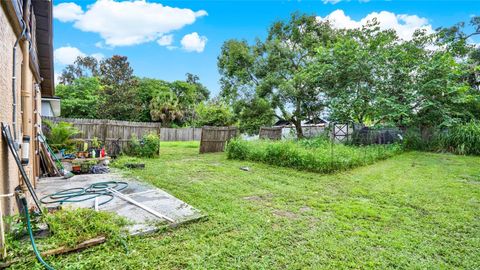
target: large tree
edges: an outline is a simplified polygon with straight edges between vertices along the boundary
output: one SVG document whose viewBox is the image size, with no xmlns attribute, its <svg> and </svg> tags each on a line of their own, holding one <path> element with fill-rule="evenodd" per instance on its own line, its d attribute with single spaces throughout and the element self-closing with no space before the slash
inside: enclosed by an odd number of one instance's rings
<svg viewBox="0 0 480 270">
<path fill-rule="evenodd" d="M 91 56 L 87 56 L 83 57 L 82 56 L 78 56 L 74 63 L 66 66 L 59 77 L 59 84 L 69 85 L 73 83 L 76 79 L 86 77 L 94 77 L 99 75 L 99 63 L 97 59 Z"/>
<path fill-rule="evenodd" d="M 102 118 L 124 120 L 138 120 L 141 110 L 140 103 L 136 91 L 138 85 L 138 81 L 133 75 L 133 70 L 130 65 L 126 56 L 115 55 L 104 60 L 100 64 L 99 74 L 101 82 L 104 87 L 103 91 L 101 93 L 101 101 L 98 110 L 98 115 Z"/>
<path fill-rule="evenodd" d="M 190 73 L 186 73 L 186 77 L 185 82 L 186 82 L 195 86 L 196 88 L 196 102 L 200 102 L 208 100 L 210 96 L 210 92 L 207 87 L 203 85 L 200 81 L 200 80 L 199 76 Z"/>
<path fill-rule="evenodd" d="M 323 109 L 324 103 L 320 89 L 311 84 L 311 80 L 306 77 L 306 70 L 312 60 L 316 50 L 319 46 L 326 46 L 335 39 L 335 32 L 328 23 L 319 22 L 315 16 L 303 15 L 294 13 L 289 21 L 277 21 L 270 27 L 268 35 L 265 41 L 257 40 L 256 44 L 250 46 L 244 41 L 232 40 L 225 42 L 218 60 L 218 65 L 222 78 L 222 96 L 235 102 L 242 100 L 246 104 L 254 98 L 261 98 L 269 102 L 272 109 L 277 113 L 277 117 L 286 119 L 293 122 L 299 138 L 303 137 L 302 121 Z"/>
<path fill-rule="evenodd" d="M 382 74 L 386 67 L 385 54 L 393 47 L 396 37 L 393 31 L 380 31 L 376 21 L 362 28 L 343 31 L 341 35 L 332 46 L 318 46 L 314 63 L 309 66 L 306 80 L 313 80 L 315 86 L 323 90 L 327 98 L 327 104 L 331 112 L 331 119 L 344 122 L 352 121 L 363 124 L 368 121 L 375 121 L 379 93 Z"/>
<path fill-rule="evenodd" d="M 310 65 L 308 78 L 317 78 L 316 82 L 317 86 L 324 89 L 332 121 L 351 121 L 362 124 L 383 124 L 405 127 L 409 125 L 419 125 L 424 127 L 447 126 L 460 120 L 465 117 L 465 112 L 458 108 L 468 104 L 467 92 L 469 88 L 462 79 L 462 65 L 455 60 L 451 50 L 445 49 L 435 42 L 435 36 L 420 30 L 416 32 L 411 40 L 407 41 L 399 39 L 395 32 L 388 30 L 380 30 L 378 23 L 374 20 L 361 28 L 341 31 L 337 40 L 330 48 L 319 47 L 315 59 L 314 64 Z"/>
</svg>

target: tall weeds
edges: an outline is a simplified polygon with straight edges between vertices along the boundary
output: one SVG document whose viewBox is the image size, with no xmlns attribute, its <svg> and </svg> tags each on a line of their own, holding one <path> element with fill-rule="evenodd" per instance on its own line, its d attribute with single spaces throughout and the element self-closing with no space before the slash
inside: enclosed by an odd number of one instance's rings
<svg viewBox="0 0 480 270">
<path fill-rule="evenodd" d="M 312 140 L 304 140 L 296 142 L 292 141 L 254 141 L 234 140 L 230 142 L 227 148 L 227 155 L 229 159 L 249 160 L 261 162 L 274 165 L 321 173 L 329 173 L 348 169 L 364 165 L 371 164 L 378 160 L 385 159 L 394 155 L 402 151 L 402 147 L 396 144 L 388 145 L 375 145 L 359 147 L 336 144 L 333 145 L 323 138 Z"/>
</svg>

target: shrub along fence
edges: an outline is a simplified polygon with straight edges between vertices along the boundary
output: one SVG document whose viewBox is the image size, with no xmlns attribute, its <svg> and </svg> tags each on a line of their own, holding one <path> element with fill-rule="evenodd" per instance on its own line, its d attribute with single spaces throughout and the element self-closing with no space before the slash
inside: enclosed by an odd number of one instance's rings
<svg viewBox="0 0 480 270">
<path fill-rule="evenodd" d="M 161 141 L 190 141 L 194 140 L 199 141 L 201 137 L 201 128 L 162 128 L 159 122 L 137 122 L 101 119 L 83 119 L 71 118 L 49 117 L 43 117 L 44 120 L 48 120 L 54 123 L 63 122 L 70 123 L 81 132 L 73 138 L 87 142 L 91 147 L 91 142 L 95 138 L 104 143 L 108 153 L 112 153 L 117 151 L 126 149 L 133 136 L 139 139 L 143 138 L 143 136 L 152 133 L 159 135 Z"/>
</svg>

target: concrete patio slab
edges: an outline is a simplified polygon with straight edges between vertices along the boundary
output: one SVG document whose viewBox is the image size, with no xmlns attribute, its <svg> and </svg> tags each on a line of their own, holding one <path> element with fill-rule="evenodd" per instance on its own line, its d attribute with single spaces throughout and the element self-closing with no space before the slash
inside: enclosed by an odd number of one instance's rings
<svg viewBox="0 0 480 270">
<path fill-rule="evenodd" d="M 120 198 L 115 197 L 109 202 L 98 207 L 100 211 L 107 211 L 114 212 L 130 221 L 132 224 L 128 227 L 130 234 L 135 235 L 155 232 L 162 225 L 176 226 L 183 223 L 201 219 L 204 215 L 200 211 L 162 190 L 151 185 L 127 178 L 115 173 L 109 173 L 107 174 L 91 174 L 77 175 L 68 179 L 64 179 L 60 177 L 41 178 L 38 182 L 36 192 L 39 198 L 40 198 L 59 191 L 72 188 L 85 188 L 94 183 L 109 181 L 122 181 L 128 183 L 128 187 L 120 192 L 138 202 L 176 221 L 171 223 L 152 214 L 139 207 L 132 204 Z M 67 203 L 63 205 L 75 208 L 94 208 L 94 199 L 83 202 Z M 51 207 L 58 206 L 58 204 L 49 204 L 45 206 Z M 99 198 L 100 202 L 108 198 L 104 198 Z"/>
</svg>

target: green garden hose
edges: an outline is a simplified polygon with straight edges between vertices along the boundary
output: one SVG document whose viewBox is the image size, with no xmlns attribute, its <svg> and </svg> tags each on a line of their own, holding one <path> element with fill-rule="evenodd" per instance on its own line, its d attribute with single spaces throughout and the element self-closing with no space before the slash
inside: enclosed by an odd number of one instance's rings
<svg viewBox="0 0 480 270">
<path fill-rule="evenodd" d="M 26 198 L 22 195 L 20 199 L 22 203 L 24 212 L 25 213 L 26 223 L 27 228 L 32 246 L 33 250 L 38 261 L 48 270 L 54 270 L 54 268 L 44 261 L 35 243 L 35 242 L 31 225 L 30 217 Z"/>
<path fill-rule="evenodd" d="M 102 201 L 98 203 L 99 206 L 107 203 L 111 201 L 114 197 L 108 190 L 109 188 L 119 191 L 123 190 L 128 187 L 128 183 L 124 182 L 114 181 L 107 181 L 105 182 L 98 182 L 92 184 L 86 188 L 72 188 L 59 191 L 45 196 L 40 199 L 41 204 L 53 204 L 57 203 L 61 205 L 65 203 L 71 203 L 87 201 L 99 197 L 108 197 Z"/>
</svg>

